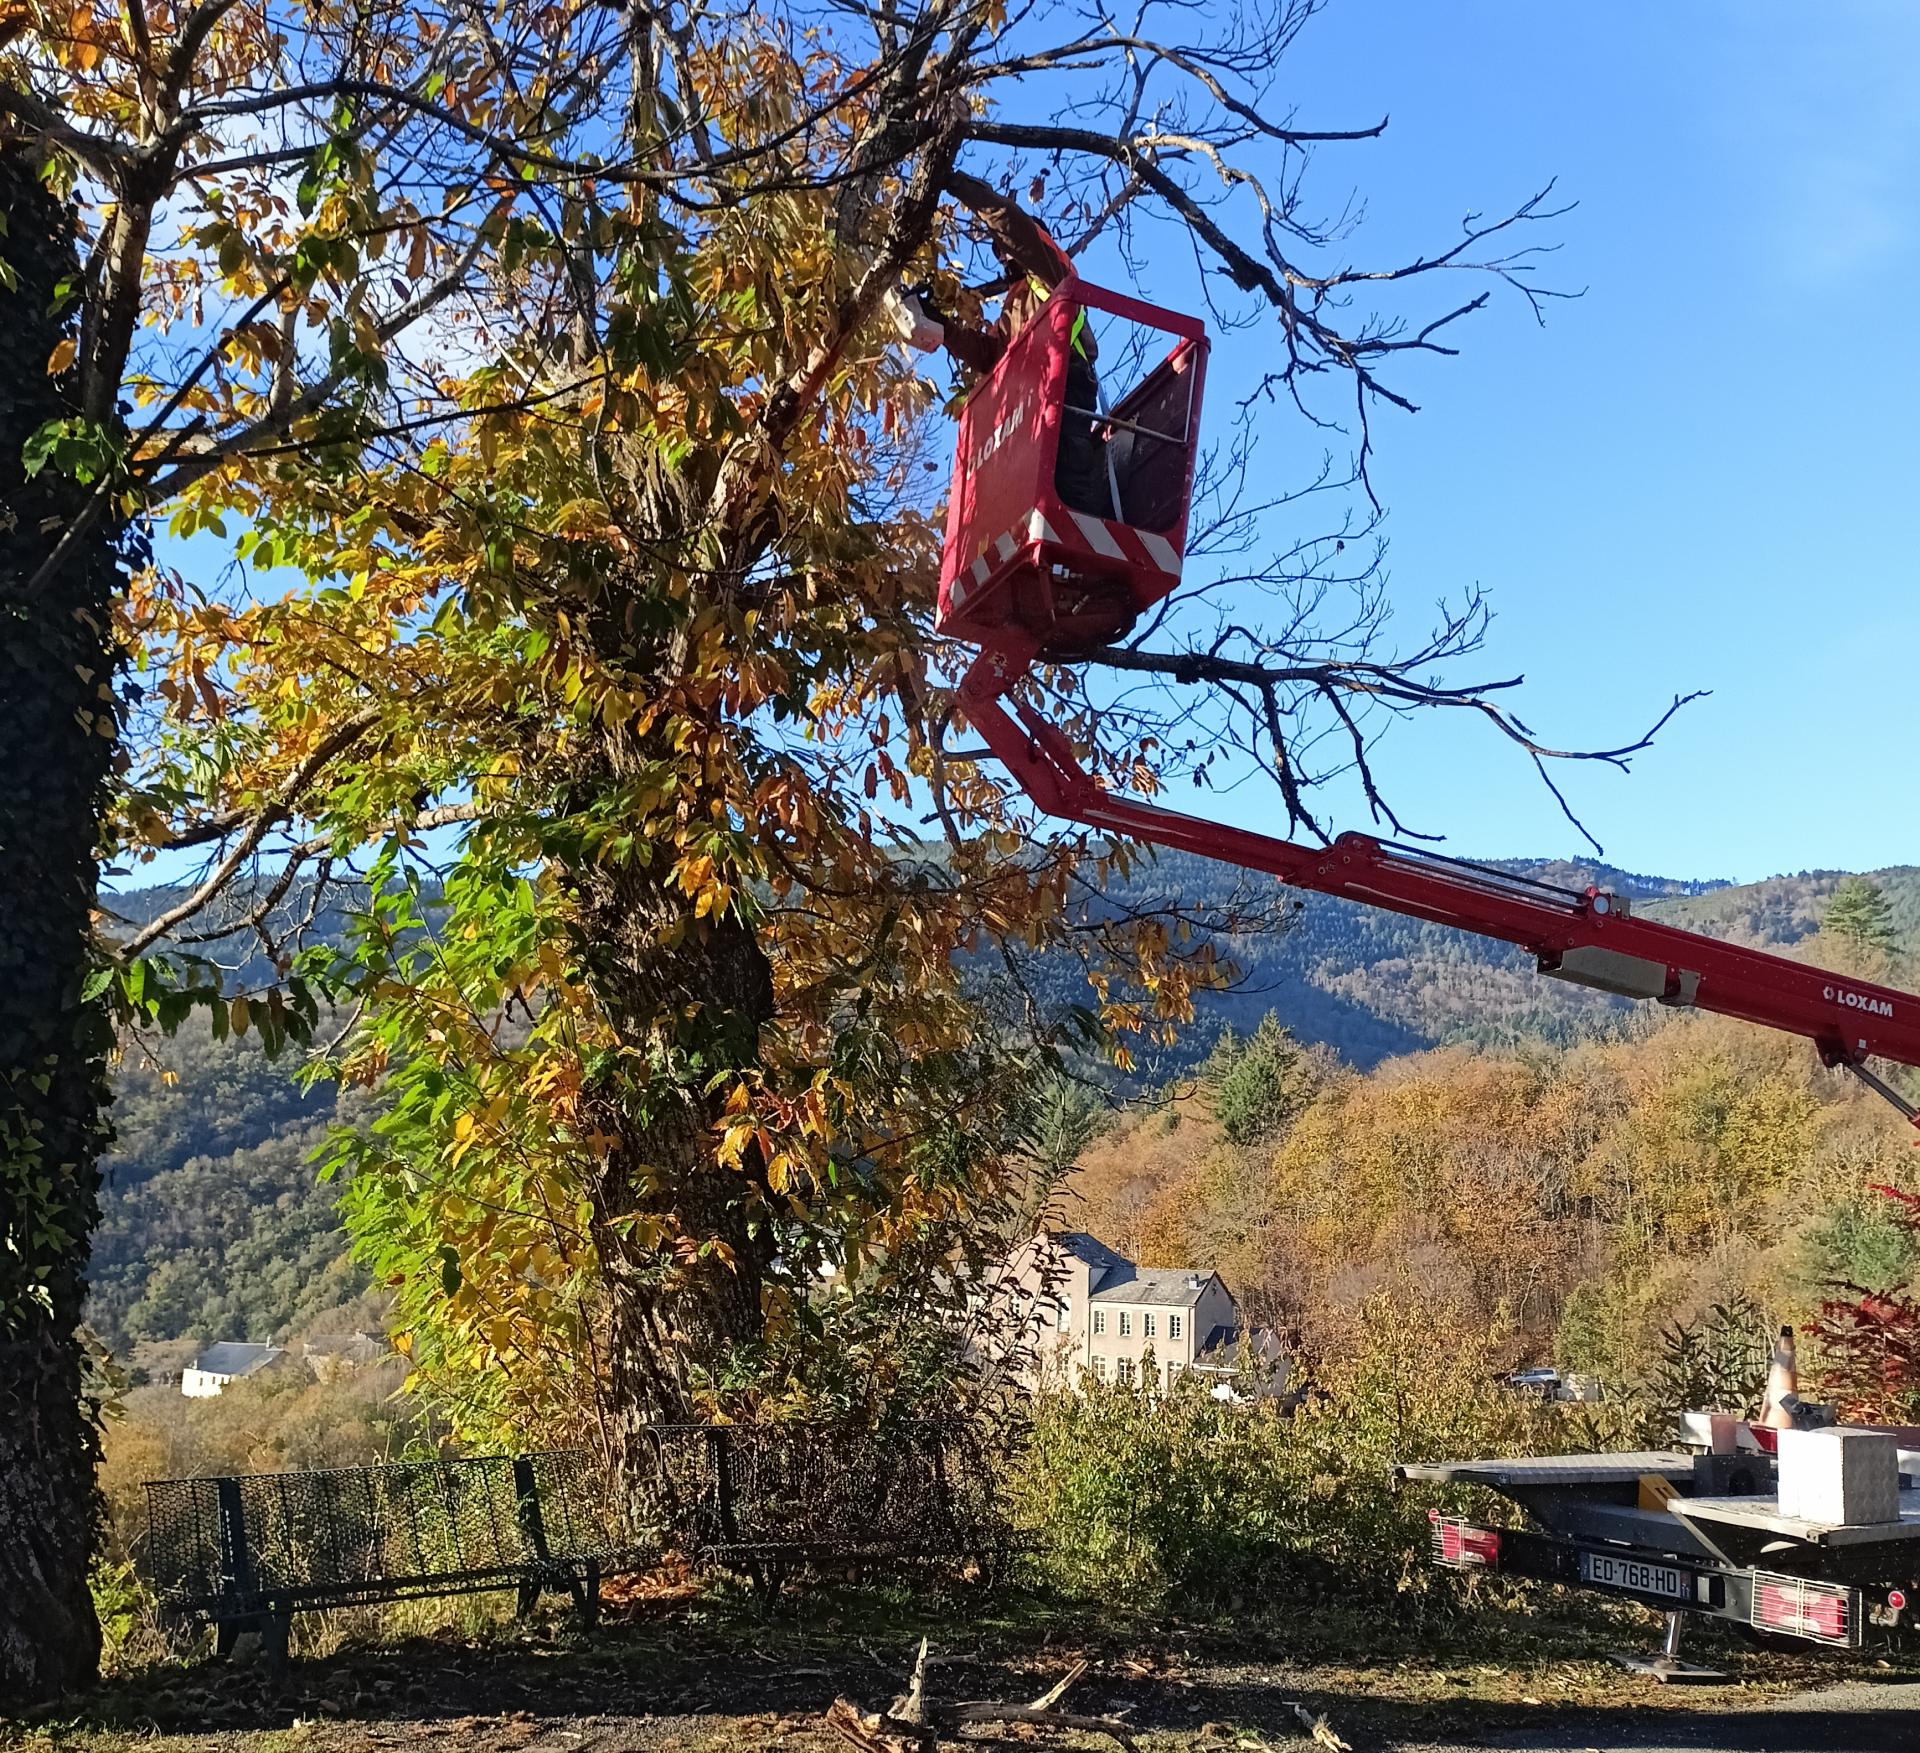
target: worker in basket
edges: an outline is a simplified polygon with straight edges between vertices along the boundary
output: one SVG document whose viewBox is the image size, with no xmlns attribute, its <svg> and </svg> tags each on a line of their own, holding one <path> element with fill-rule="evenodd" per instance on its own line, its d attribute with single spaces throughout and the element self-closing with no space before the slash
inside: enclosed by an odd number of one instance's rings
<svg viewBox="0 0 1920 1753">
<path fill-rule="evenodd" d="M 1072 264 L 1042 223 L 982 180 L 952 171 L 946 182 L 951 193 L 980 219 L 1009 282 L 997 321 L 987 328 L 970 326 L 935 309 L 927 287 L 904 290 L 897 296 L 903 336 L 923 351 L 945 349 L 968 375 L 969 387 L 994 369 L 1012 342 L 1044 308 L 1057 288 L 1073 274 Z M 1085 310 L 1076 311 L 1070 335 L 1065 401 L 1055 475 L 1055 491 L 1068 509 L 1124 522 L 1116 474 L 1098 427 L 1100 391 L 1096 365 L 1098 346 Z"/>
</svg>

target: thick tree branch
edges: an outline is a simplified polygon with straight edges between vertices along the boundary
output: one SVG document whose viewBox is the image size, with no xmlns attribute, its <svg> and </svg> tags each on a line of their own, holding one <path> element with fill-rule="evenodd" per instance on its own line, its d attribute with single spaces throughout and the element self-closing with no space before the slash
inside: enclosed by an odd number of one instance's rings
<svg viewBox="0 0 1920 1753">
<path fill-rule="evenodd" d="M 294 805 L 329 763 L 380 723 L 380 711 L 369 708 L 342 721 L 322 737 L 294 767 L 265 806 L 252 813 L 235 843 L 189 897 L 147 923 L 116 951 L 122 961 L 131 961 L 181 923 L 193 917 L 218 896 L 275 826 L 290 818 Z M 223 837 L 210 822 L 205 829 L 181 836 L 177 844 L 183 847 Z M 229 816 L 227 832 L 240 824 Z"/>
</svg>

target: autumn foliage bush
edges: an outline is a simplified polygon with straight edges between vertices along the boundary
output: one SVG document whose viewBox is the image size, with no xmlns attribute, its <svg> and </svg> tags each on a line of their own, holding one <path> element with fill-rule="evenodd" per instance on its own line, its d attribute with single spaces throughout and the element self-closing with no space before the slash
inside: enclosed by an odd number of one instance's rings
<svg viewBox="0 0 1920 1753">
<path fill-rule="evenodd" d="M 1832 1286 L 1836 1294 L 1824 1301 L 1813 1332 L 1821 1359 L 1820 1392 L 1834 1403 L 1843 1418 L 1865 1422 L 1920 1423 L 1920 1304 L 1908 1283 L 1873 1288 L 1846 1281 Z M 1878 1185 L 1872 1190 L 1888 1201 L 1888 1218 L 1909 1243 L 1908 1259 L 1920 1245 L 1920 1196 Z"/>
<path fill-rule="evenodd" d="M 1423 1608 L 1439 1580 L 1426 1562 L 1433 1492 L 1396 1487 L 1390 1473 L 1395 1462 L 1504 1452 L 1579 1449 L 1607 1435 L 1592 1426 L 1597 1409 L 1558 1407 L 1515 1393 L 1501 1382 L 1504 1335 L 1458 1311 L 1430 1309 L 1401 1287 L 1372 1295 L 1355 1310 L 1345 1333 L 1315 1364 L 1310 1390 L 1295 1409 L 1224 1404 L 1192 1381 L 1161 1397 L 1089 1380 L 1080 1391 L 1049 1394 L 1035 1408 L 1030 1439 L 1014 1464 L 1008 1495 L 1038 1583 L 1067 1595 L 1151 1608 L 1173 1600 L 1228 1605 L 1284 1586 L 1290 1599 L 1321 1590 Z"/>
</svg>

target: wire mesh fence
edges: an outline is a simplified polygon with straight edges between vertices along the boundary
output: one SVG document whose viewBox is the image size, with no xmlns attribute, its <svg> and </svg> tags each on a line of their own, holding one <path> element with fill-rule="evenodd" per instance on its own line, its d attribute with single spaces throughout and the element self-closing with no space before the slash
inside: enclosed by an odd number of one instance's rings
<svg viewBox="0 0 1920 1753">
<path fill-rule="evenodd" d="M 515 1583 L 628 1558 L 632 1544 L 620 1538 L 596 1467 L 577 1451 L 520 1458 L 487 1457 L 373 1467 L 148 1482 L 147 1566 L 161 1602 L 184 1611 L 206 1610 L 217 1603 L 240 1610 L 278 1602 L 339 1605 Z"/>
<path fill-rule="evenodd" d="M 772 1427 L 660 1426 L 650 1432 L 646 1469 L 633 1481 L 634 1515 L 665 1544 L 695 1559 L 759 1554 L 800 1560 L 859 1557 L 988 1558 L 1006 1543 L 994 1489 L 994 1458 L 977 1434 L 960 1425 L 919 1423 L 876 1432 L 815 1424 Z"/>
<path fill-rule="evenodd" d="M 150 1481 L 144 1567 L 164 1609 L 226 1622 L 252 1615 L 504 1588 L 568 1588 L 584 1609 L 601 1576 L 646 1567 L 673 1552 L 696 1564 L 766 1564 L 783 1574 L 796 1564 L 849 1559 L 991 1559 L 1006 1546 L 993 1488 L 994 1460 L 975 1433 L 962 1426 L 918 1424 L 878 1432 L 817 1425 L 778 1427 L 656 1426 L 648 1432 L 617 1491 L 593 1457 L 574 1451 L 328 1470 Z"/>
</svg>

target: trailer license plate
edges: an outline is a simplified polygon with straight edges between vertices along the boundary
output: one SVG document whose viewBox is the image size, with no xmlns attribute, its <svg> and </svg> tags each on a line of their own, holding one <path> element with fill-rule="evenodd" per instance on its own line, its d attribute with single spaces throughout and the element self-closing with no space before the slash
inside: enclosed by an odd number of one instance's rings
<svg viewBox="0 0 1920 1753">
<path fill-rule="evenodd" d="M 1694 1574 L 1680 1568 L 1597 1552 L 1583 1551 L 1579 1554 L 1581 1581 L 1602 1587 L 1679 1600 L 1692 1600 L 1694 1595 Z"/>
</svg>

